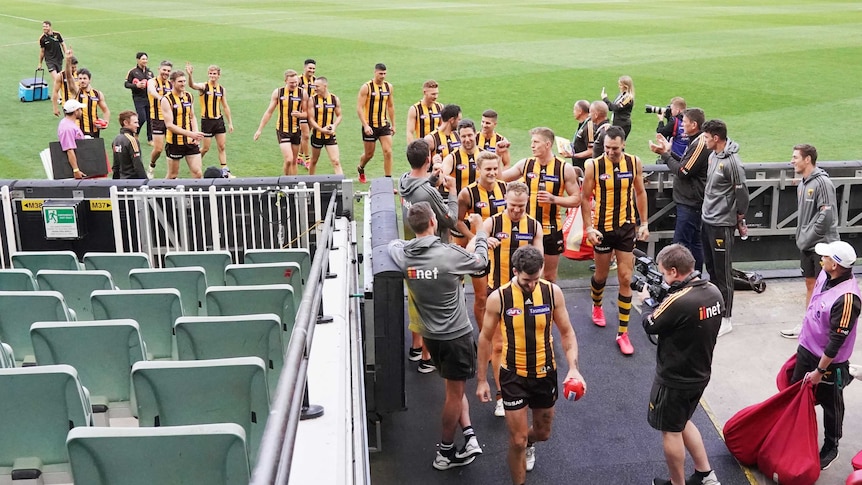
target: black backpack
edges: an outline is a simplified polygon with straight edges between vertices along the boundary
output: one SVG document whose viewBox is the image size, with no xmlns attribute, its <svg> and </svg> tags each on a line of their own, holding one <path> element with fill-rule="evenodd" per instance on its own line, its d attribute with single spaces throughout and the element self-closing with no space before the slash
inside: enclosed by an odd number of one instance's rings
<svg viewBox="0 0 862 485">
<path fill-rule="evenodd" d="M 764 292 L 766 288 L 766 284 L 761 274 L 754 272 L 746 272 L 735 269 L 732 269 L 732 274 L 735 290 L 752 290 L 758 293 Z"/>
</svg>

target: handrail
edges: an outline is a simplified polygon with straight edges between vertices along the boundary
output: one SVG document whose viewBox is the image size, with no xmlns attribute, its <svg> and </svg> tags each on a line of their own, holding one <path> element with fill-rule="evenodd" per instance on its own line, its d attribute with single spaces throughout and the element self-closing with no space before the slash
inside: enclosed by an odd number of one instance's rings
<svg viewBox="0 0 862 485">
<path fill-rule="evenodd" d="M 261 441 L 257 463 L 254 468 L 250 485 L 288 484 L 298 425 L 303 403 L 303 396 L 306 386 L 308 355 L 310 350 L 322 294 L 320 290 L 328 264 L 336 206 L 334 191 L 330 199 L 310 271 L 308 283 L 305 287 L 284 361 L 284 367 L 278 381 L 267 422 Z"/>
</svg>

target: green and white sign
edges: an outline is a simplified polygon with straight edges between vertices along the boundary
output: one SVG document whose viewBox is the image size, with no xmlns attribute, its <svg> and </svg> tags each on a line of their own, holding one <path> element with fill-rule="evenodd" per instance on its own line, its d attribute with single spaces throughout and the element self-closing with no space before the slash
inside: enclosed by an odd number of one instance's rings
<svg viewBox="0 0 862 485">
<path fill-rule="evenodd" d="M 76 219 L 76 212 L 74 207 L 43 207 L 43 218 L 45 226 L 47 238 L 79 238 L 78 225 Z"/>
</svg>

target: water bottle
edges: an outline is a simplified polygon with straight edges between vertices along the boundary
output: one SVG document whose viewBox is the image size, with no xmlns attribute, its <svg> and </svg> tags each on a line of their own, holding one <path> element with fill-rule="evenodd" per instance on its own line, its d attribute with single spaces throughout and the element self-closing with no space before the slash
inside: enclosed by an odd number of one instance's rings
<svg viewBox="0 0 862 485">
<path fill-rule="evenodd" d="M 738 222 L 737 229 L 741 240 L 747 240 L 748 238 L 748 228 L 746 222 L 747 221 L 743 218 Z"/>
</svg>

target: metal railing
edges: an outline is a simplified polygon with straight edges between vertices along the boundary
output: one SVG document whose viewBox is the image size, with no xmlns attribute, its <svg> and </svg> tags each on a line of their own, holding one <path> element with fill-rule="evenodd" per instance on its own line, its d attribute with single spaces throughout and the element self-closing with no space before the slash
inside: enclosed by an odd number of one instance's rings
<svg viewBox="0 0 862 485">
<path fill-rule="evenodd" d="M 16 251 L 16 237 L 10 192 L 9 187 L 5 185 L 0 188 L 0 207 L 3 224 L 2 232 L 3 236 L 0 242 L 0 268 L 11 266 L 10 256 Z"/>
<path fill-rule="evenodd" d="M 193 188 L 180 186 L 173 188 L 110 188 L 115 245 L 118 251 L 145 252 L 156 267 L 161 266 L 165 253 L 181 251 L 230 250 L 234 262 L 239 263 L 245 249 L 310 248 L 310 232 L 322 218 L 320 183 L 315 183 L 309 188 L 303 181 L 292 187 L 219 187 Z"/>
<path fill-rule="evenodd" d="M 327 209 L 324 221 L 319 232 L 318 244 L 312 264 L 308 281 L 305 287 L 284 361 L 284 366 L 278 382 L 267 423 L 262 437 L 258 459 L 252 475 L 251 485 L 259 485 L 288 484 L 298 425 L 302 410 L 307 377 L 308 360 L 323 293 L 320 289 L 326 274 L 331 246 L 335 214 L 335 194 L 333 194 Z"/>
</svg>

